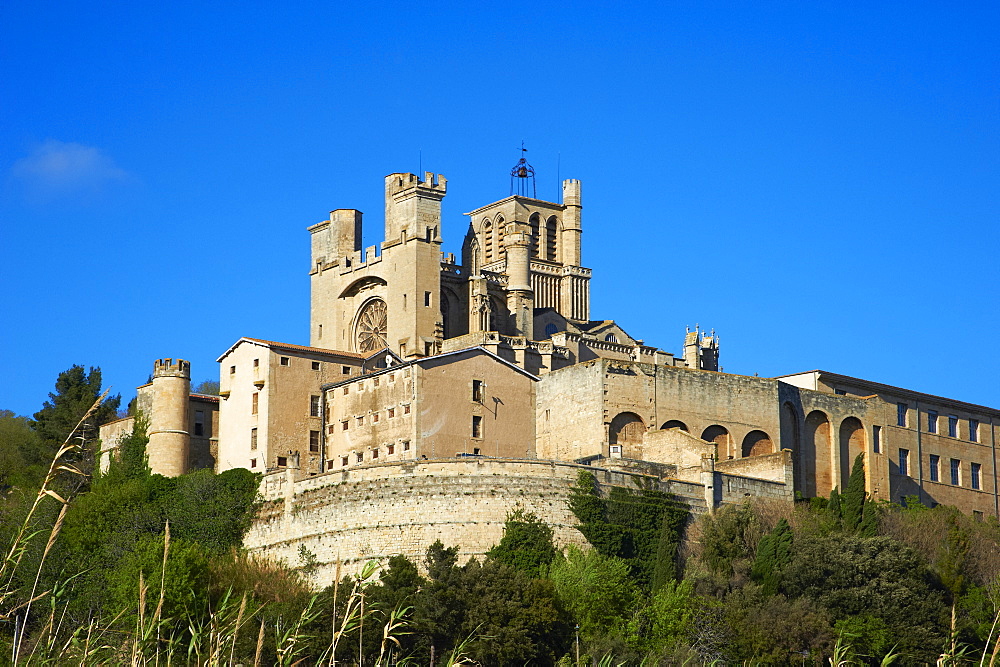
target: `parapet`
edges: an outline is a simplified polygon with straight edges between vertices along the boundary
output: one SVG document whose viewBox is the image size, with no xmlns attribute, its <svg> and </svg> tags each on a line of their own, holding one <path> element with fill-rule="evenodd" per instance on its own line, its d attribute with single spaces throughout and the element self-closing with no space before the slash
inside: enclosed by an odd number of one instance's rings
<svg viewBox="0 0 1000 667">
<path fill-rule="evenodd" d="M 178 377 L 190 379 L 190 361 L 179 359 L 163 358 L 154 361 L 154 368 L 153 377 Z"/>
<path fill-rule="evenodd" d="M 417 175 L 410 173 L 394 173 L 386 176 L 386 194 L 397 194 L 414 188 L 418 188 L 427 194 L 434 193 L 441 198 L 446 194 L 447 186 L 447 179 L 441 174 L 436 175 L 432 172 L 425 172 L 423 181 L 419 179 Z"/>
<path fill-rule="evenodd" d="M 562 182 L 563 194 L 563 204 L 566 206 L 581 206 L 581 181 L 577 179 L 567 179 Z"/>
</svg>

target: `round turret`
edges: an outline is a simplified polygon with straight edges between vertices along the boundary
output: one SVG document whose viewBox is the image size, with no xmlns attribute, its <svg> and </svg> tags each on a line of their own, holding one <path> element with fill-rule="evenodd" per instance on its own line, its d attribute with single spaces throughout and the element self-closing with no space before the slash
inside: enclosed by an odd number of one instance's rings
<svg viewBox="0 0 1000 667">
<path fill-rule="evenodd" d="M 150 469 L 155 473 L 171 477 L 187 473 L 190 444 L 189 426 L 190 364 L 187 360 L 166 358 L 154 361 L 152 388 L 153 393 L 149 427 L 147 451 Z"/>
</svg>

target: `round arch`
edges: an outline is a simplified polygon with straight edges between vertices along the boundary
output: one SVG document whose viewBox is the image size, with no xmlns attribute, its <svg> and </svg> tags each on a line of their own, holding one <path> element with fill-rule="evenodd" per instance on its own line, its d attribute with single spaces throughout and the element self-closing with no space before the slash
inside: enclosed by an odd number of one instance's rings
<svg viewBox="0 0 1000 667">
<path fill-rule="evenodd" d="M 759 430 L 753 430 L 746 435 L 742 443 L 742 453 L 743 457 L 755 456 L 774 453 L 774 445 L 769 435 L 763 431 Z"/>
<path fill-rule="evenodd" d="M 685 432 L 689 432 L 688 426 L 683 422 L 679 420 L 670 420 L 661 425 L 661 430 L 676 428 L 681 430 Z"/>
<path fill-rule="evenodd" d="M 824 412 L 819 410 L 813 410 L 805 418 L 803 455 L 801 460 L 803 471 L 803 496 L 810 497 L 829 494 L 835 485 L 832 469 L 833 464 L 831 446 L 831 426 L 828 415 Z"/>
<path fill-rule="evenodd" d="M 863 455 L 865 448 L 865 433 L 863 424 L 857 417 L 849 416 L 842 421 L 839 430 L 841 489 L 846 489 L 854 461 L 859 455 Z"/>
<path fill-rule="evenodd" d="M 615 445 L 628 444 L 642 444 L 645 429 L 645 424 L 641 417 L 634 413 L 630 412 L 623 412 L 615 416 L 610 423 L 609 430 L 609 444 Z"/>
<path fill-rule="evenodd" d="M 340 294 L 338 298 L 350 298 L 356 296 L 360 293 L 367 290 L 387 286 L 387 281 L 380 277 L 376 276 L 367 276 L 354 281 L 347 286 Z"/>
<path fill-rule="evenodd" d="M 544 242 L 544 259 L 552 261 L 557 261 L 557 253 L 558 221 L 555 215 L 548 217 L 545 223 L 544 230 L 545 241 Z"/>
<path fill-rule="evenodd" d="M 711 442 L 716 443 L 720 456 L 728 456 L 731 437 L 729 431 L 724 427 L 720 425 L 711 425 L 702 432 L 701 439 L 707 442 Z"/>
</svg>

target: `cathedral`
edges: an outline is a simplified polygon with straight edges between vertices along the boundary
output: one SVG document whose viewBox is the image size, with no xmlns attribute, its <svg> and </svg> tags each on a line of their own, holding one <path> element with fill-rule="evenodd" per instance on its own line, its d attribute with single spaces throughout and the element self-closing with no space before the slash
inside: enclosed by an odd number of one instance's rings
<svg viewBox="0 0 1000 667">
<path fill-rule="evenodd" d="M 459 546 L 465 555 L 482 554 L 497 541 L 507 512 L 521 506 L 551 524 L 562 544 L 582 543 L 564 499 L 581 471 L 590 471 L 604 485 L 654 484 L 674 494 L 697 513 L 753 496 L 787 502 L 843 489 L 857 456 L 865 462 L 867 492 L 877 499 L 954 505 L 979 517 L 1000 515 L 996 467 L 999 410 L 818 370 L 771 379 L 720 373 L 718 337 L 699 330 L 685 332 L 679 356 L 632 337 L 611 319 L 590 319 L 590 270 L 583 265 L 582 185 L 579 180 L 563 180 L 561 203 L 534 197 L 533 171 L 523 158 L 511 172 L 511 195 L 471 211 L 460 260 L 441 251 L 441 204 L 449 185 L 443 175 L 394 173 L 385 178 L 384 242 L 362 249 L 362 213 L 341 208 L 308 229 L 311 241 L 311 308 L 309 346 L 243 336 L 219 357 L 220 396 L 191 394 L 188 361 L 157 359 L 151 382 L 138 388 L 137 407 L 149 420 L 148 461 L 153 472 L 176 476 L 196 467 L 245 468 L 262 473 L 263 511 L 247 539 L 248 548 L 294 563 L 296 550 L 304 545 L 329 567 L 402 553 L 417 558 L 436 538 Z M 135 421 L 129 417 L 101 427 L 102 461 L 114 455 L 118 439 Z"/>
</svg>

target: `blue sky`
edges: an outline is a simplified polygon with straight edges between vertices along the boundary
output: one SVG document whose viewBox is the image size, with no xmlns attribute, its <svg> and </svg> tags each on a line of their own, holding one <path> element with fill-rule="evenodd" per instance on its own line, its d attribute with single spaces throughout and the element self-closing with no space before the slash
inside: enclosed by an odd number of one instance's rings
<svg viewBox="0 0 1000 667">
<path fill-rule="evenodd" d="M 56 3 L 51 6 L 8 0 L 0 8 L 0 278 L 4 299 L 0 329 L 0 407 L 28 415 L 40 407 L 59 372 L 76 363 L 103 367 L 106 382 L 128 399 L 159 357 L 188 357 L 196 380 L 217 377 L 216 357 L 242 335 L 307 344 L 309 239 L 305 229 L 337 207 L 365 211 L 365 246 L 381 241 L 383 175 L 396 171 L 434 170 L 450 179 L 444 212 L 445 251 L 458 252 L 467 223 L 463 213 L 509 194 L 508 173 L 524 140 L 539 177 L 538 197 L 555 199 L 559 176 L 584 182 L 584 264 L 594 269 L 591 316 L 618 320 L 632 335 L 678 353 L 686 325 L 717 329 L 725 371 L 769 376 L 819 368 L 1000 408 L 998 223 L 1000 214 L 1000 3 L 934 3 L 444 3 Z"/>
</svg>

